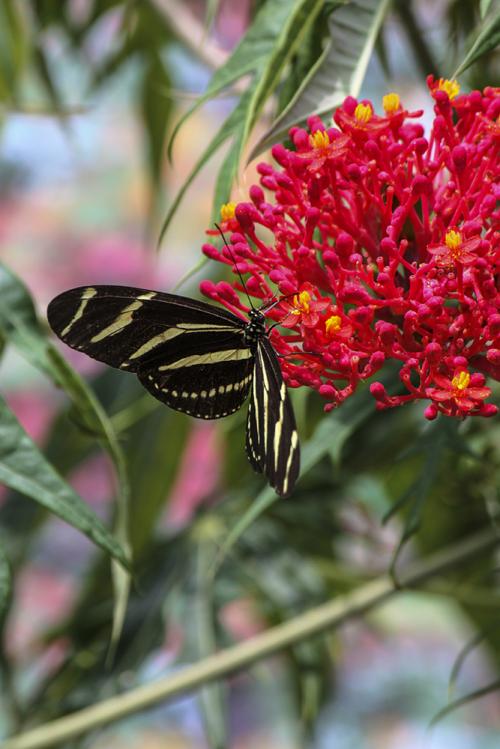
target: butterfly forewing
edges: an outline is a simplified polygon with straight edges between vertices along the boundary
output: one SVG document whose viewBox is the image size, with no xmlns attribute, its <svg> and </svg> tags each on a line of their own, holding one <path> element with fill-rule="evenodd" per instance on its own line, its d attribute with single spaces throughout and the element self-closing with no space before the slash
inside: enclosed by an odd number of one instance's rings
<svg viewBox="0 0 500 749">
<path fill-rule="evenodd" d="M 275 351 L 267 338 L 262 338 L 257 344 L 252 385 L 252 391 L 248 414 L 246 445 L 248 458 L 254 469 L 265 474 L 273 488 L 281 495 L 286 495 L 291 492 L 298 476 L 300 465 L 300 451 L 294 415 Z"/>
<path fill-rule="evenodd" d="M 112 366 L 136 372 L 150 356 L 155 359 L 162 357 L 177 359 L 183 346 L 193 352 L 202 337 L 207 339 L 206 350 L 218 344 L 220 338 L 241 331 L 242 336 L 246 322 L 226 310 L 217 308 L 210 304 L 174 295 L 130 287 L 112 286 L 94 286 L 74 289 L 61 294 L 51 301 L 48 308 L 48 320 L 55 333 L 68 345 Z"/>
<path fill-rule="evenodd" d="M 68 345 L 110 365 L 136 373 L 142 383 L 156 398 L 177 410 L 202 418 L 218 418 L 238 410 L 247 396 L 253 364 L 253 355 L 244 340 L 245 321 L 229 312 L 206 303 L 174 295 L 129 287 L 94 286 L 74 289 L 59 295 L 49 304 L 48 317 L 51 327 Z"/>
</svg>

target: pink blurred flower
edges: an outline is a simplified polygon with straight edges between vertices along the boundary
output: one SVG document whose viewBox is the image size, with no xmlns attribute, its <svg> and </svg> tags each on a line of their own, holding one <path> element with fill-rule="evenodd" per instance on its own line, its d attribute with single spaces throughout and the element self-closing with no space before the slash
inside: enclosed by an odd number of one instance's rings
<svg viewBox="0 0 500 749">
<path fill-rule="evenodd" d="M 201 502 L 212 494 L 216 489 L 220 481 L 221 449 L 217 442 L 217 434 L 215 425 L 204 422 L 198 422 L 194 421 L 176 481 L 170 495 L 169 504 L 167 512 L 167 523 L 172 526 L 182 526 L 188 522 Z"/>
</svg>

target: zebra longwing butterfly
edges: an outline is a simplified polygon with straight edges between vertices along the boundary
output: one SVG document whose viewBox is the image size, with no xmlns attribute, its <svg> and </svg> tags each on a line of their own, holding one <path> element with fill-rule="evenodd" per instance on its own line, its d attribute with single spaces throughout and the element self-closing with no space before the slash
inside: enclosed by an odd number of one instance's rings
<svg viewBox="0 0 500 749">
<path fill-rule="evenodd" d="M 48 308 L 48 321 L 54 331 L 67 345 L 111 366 L 135 373 L 144 387 L 156 398 L 172 408 L 198 418 L 215 419 L 229 415 L 240 409 L 250 392 L 250 401 L 247 420 L 246 449 L 249 460 L 255 471 L 263 473 L 278 494 L 287 495 L 292 491 L 299 472 L 300 454 L 295 419 L 276 353 L 268 337 L 263 313 L 256 309 L 250 310 L 248 322 L 221 307 L 177 295 L 123 286 L 88 286 L 69 290 L 52 299 Z"/>
</svg>

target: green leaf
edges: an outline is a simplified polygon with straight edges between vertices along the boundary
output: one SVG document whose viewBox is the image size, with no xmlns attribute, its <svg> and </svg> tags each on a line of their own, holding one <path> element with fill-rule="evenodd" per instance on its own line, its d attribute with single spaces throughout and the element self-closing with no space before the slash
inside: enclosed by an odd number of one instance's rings
<svg viewBox="0 0 500 749">
<path fill-rule="evenodd" d="M 183 116 L 176 125 L 171 136 L 168 147 L 168 155 L 171 160 L 174 142 L 177 134 L 184 123 L 194 112 L 208 100 L 217 96 L 226 88 L 244 76 L 253 73 L 257 74 L 266 58 L 272 53 L 275 40 L 279 35 L 293 4 L 288 0 L 269 0 L 259 10 L 246 34 L 230 56 L 225 64 L 215 72 L 206 91 Z"/>
<path fill-rule="evenodd" d="M 480 0 L 480 15 L 482 19 L 484 19 L 488 12 L 491 5 L 492 0 Z"/>
<path fill-rule="evenodd" d="M 127 557 L 123 548 L 94 513 L 47 461 L 34 443 L 25 432 L 2 398 L 0 396 L 0 482 L 13 489 L 18 491 L 31 498 L 83 533 L 92 541 L 126 567 Z"/>
<path fill-rule="evenodd" d="M 220 532 L 218 520 L 208 517 L 205 522 L 201 522 L 197 532 L 198 539 L 196 573 L 196 591 L 194 599 L 194 609 L 196 620 L 198 655 L 200 660 L 215 653 L 217 649 L 217 644 L 215 628 L 214 581 L 207 578 L 206 573 L 207 568 L 213 555 L 213 549 L 216 543 Z M 201 689 L 200 699 L 207 739 L 211 749 L 222 749 L 227 746 L 226 714 L 227 710 L 225 688 L 224 684 L 214 683 Z"/>
<path fill-rule="evenodd" d="M 24 71 L 28 55 L 28 37 L 22 5 L 14 0 L 4 0 L 0 4 L 0 100 L 11 102 L 16 100 L 18 84 Z"/>
<path fill-rule="evenodd" d="M 213 24 L 215 17 L 219 10 L 220 0 L 207 0 L 206 5 L 204 25 L 206 30 L 209 31 Z"/>
<path fill-rule="evenodd" d="M 0 630 L 1 630 L 10 605 L 12 590 L 10 566 L 2 544 L 2 540 L 0 537 Z"/>
<path fill-rule="evenodd" d="M 353 0 L 349 2 L 336 5 L 329 18 L 330 39 L 323 53 L 304 80 L 294 97 L 272 126 L 260 139 L 253 149 L 249 161 L 273 144 L 284 139 L 292 125 L 304 124 L 309 115 L 329 113 L 342 102 L 347 95 L 357 96 L 360 90 L 378 33 L 390 6 L 390 0 Z"/>
<path fill-rule="evenodd" d="M 395 574 L 395 568 L 401 552 L 408 541 L 419 529 L 424 506 L 430 493 L 435 486 L 443 464 L 444 455 L 449 449 L 460 447 L 457 437 L 458 424 L 453 420 L 443 417 L 427 427 L 423 433 L 415 440 L 409 448 L 398 456 L 399 460 L 421 453 L 423 454 L 423 464 L 419 466 L 417 476 L 391 507 L 382 520 L 384 524 L 399 510 L 409 504 L 409 508 L 405 517 L 402 535 L 392 557 L 390 568 L 391 574 Z"/>
<path fill-rule="evenodd" d="M 231 137 L 237 138 L 240 131 L 241 133 L 241 126 L 247 102 L 250 98 L 251 91 L 247 91 L 242 96 L 237 106 L 229 116 L 212 140 L 185 181 L 169 208 L 161 229 L 159 239 L 160 244 L 176 210 L 184 195 L 197 175 L 222 144 Z"/>
<path fill-rule="evenodd" d="M 346 441 L 354 431 L 373 411 L 373 404 L 363 392 L 360 398 L 355 398 L 333 414 L 322 419 L 311 437 L 301 450 L 301 465 L 300 478 L 305 475 L 324 457 L 329 454 L 335 462 L 339 462 L 341 450 Z M 271 487 L 267 486 L 260 492 L 244 514 L 231 530 L 222 544 L 220 548 L 210 573 L 214 574 L 228 553 L 242 535 L 260 515 L 280 498 Z"/>
<path fill-rule="evenodd" d="M 54 383 L 66 391 L 81 422 L 89 431 L 95 433 L 113 462 L 118 480 L 116 511 L 116 535 L 127 556 L 129 551 L 128 532 L 128 508 L 130 491 L 123 453 L 110 421 L 94 394 L 83 379 L 72 368 L 47 338 L 46 329 L 42 327 L 29 292 L 19 278 L 8 269 L 4 264 L 0 263 L 0 331 L 34 366 L 51 378 Z M 128 587 L 125 583 L 126 571 L 115 569 L 113 564 L 113 578 L 116 582 L 114 620 L 112 640 L 115 640 L 123 622 Z"/>
<path fill-rule="evenodd" d="M 251 130 L 266 100 L 277 86 L 286 66 L 301 43 L 304 35 L 322 7 L 324 0 L 297 0 L 292 4 L 286 0 L 269 0 L 259 12 L 245 37 L 225 65 L 215 73 L 206 92 L 176 125 L 169 144 L 169 157 L 177 133 L 184 122 L 201 104 L 220 93 L 225 87 L 245 74 L 253 73 L 252 82 L 242 95 L 238 104 L 204 152 L 176 197 L 165 219 L 160 235 L 160 242 L 180 201 L 196 175 L 217 149 L 229 138 L 233 139 L 232 146 L 224 161 L 217 184 L 213 211 L 218 211 L 221 203 L 228 200 L 241 158 L 242 152 Z"/>
<path fill-rule="evenodd" d="M 153 189 L 158 189 L 161 180 L 166 130 L 172 110 L 172 104 L 171 97 L 165 94 L 171 89 L 171 80 L 169 74 L 158 53 L 153 52 L 150 57 L 145 70 L 140 93 L 141 99 L 142 113 L 146 131 L 148 152 L 148 160 Z"/>
<path fill-rule="evenodd" d="M 490 51 L 498 47 L 500 43 L 500 13 L 496 12 L 484 24 L 483 28 L 479 33 L 463 61 L 451 77 L 456 78 L 481 57 Z"/>
<path fill-rule="evenodd" d="M 448 704 L 433 717 L 430 723 L 430 727 L 433 727 L 449 714 L 475 700 L 483 697 L 500 690 L 500 678 L 479 689 L 475 690 Z"/>
</svg>

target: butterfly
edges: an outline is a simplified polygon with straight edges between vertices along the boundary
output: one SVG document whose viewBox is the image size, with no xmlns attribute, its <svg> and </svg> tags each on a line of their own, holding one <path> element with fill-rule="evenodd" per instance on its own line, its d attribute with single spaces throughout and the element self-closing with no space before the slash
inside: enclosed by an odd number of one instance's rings
<svg viewBox="0 0 500 749">
<path fill-rule="evenodd" d="M 253 469 L 264 474 L 277 493 L 285 497 L 293 490 L 300 469 L 300 450 L 294 414 L 276 353 L 269 339 L 264 315 L 260 310 L 252 308 L 247 321 L 221 307 L 178 295 L 124 286 L 101 285 L 76 288 L 63 292 L 50 302 L 47 313 L 50 326 L 59 338 L 71 347 L 111 366 L 136 374 L 141 383 L 155 398 L 174 409 L 198 418 L 217 419 L 237 412 L 250 394 L 246 433 L 246 452 Z"/>
</svg>

